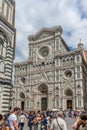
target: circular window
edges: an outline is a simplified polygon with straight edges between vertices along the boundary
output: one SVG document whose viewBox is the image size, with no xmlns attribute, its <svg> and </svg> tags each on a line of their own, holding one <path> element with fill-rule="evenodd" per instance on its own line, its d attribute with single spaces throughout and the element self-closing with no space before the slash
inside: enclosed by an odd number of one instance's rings
<svg viewBox="0 0 87 130">
<path fill-rule="evenodd" d="M 49 48 L 47 46 L 43 46 L 43 47 L 39 49 L 39 54 L 44 57 L 47 57 L 49 53 Z"/>
<path fill-rule="evenodd" d="M 66 76 L 64 77 L 71 78 L 72 76 L 72 71 L 71 70 L 67 70 L 68 71 L 65 71 L 64 75 Z"/>
<path fill-rule="evenodd" d="M 25 77 L 21 77 L 21 81 L 20 79 L 21 83 L 23 83 L 24 85 L 25 81 Z"/>
</svg>

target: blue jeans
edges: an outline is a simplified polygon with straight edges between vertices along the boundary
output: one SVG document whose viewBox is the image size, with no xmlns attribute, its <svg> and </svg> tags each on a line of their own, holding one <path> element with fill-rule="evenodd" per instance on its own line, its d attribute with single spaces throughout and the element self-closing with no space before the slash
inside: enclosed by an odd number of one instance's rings
<svg viewBox="0 0 87 130">
<path fill-rule="evenodd" d="M 24 126 L 24 123 L 19 123 L 19 129 L 22 130 L 23 130 Z"/>
</svg>

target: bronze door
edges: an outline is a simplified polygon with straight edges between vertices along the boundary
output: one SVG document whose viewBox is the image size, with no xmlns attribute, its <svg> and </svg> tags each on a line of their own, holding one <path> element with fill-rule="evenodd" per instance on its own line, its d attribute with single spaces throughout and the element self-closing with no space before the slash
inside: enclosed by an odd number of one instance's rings
<svg viewBox="0 0 87 130">
<path fill-rule="evenodd" d="M 72 109 L 72 100 L 67 100 L 67 109 Z"/>
<path fill-rule="evenodd" d="M 42 112 L 43 110 L 47 110 L 47 98 L 41 98 L 41 108 Z"/>
<path fill-rule="evenodd" d="M 24 101 L 22 101 L 21 104 L 21 110 L 24 110 Z"/>
</svg>

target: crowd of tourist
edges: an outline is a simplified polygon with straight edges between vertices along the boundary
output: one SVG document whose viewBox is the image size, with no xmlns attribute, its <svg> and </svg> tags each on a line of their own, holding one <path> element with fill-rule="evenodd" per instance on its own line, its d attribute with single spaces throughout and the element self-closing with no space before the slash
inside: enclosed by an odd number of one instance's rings
<svg viewBox="0 0 87 130">
<path fill-rule="evenodd" d="M 23 130 L 24 128 L 25 123 L 27 123 L 27 125 L 29 129 L 30 130 L 67 130 L 67 126 L 65 120 L 66 117 L 73 118 L 77 119 L 76 120 L 76 122 L 72 125 L 72 129 L 77 130 L 87 130 L 87 114 L 84 110 L 84 112 L 72 111 L 71 110 L 65 111 L 58 111 L 60 110 L 52 111 L 33 111 L 27 112 L 20 110 L 20 108 L 19 107 L 15 107 L 13 112 L 6 115 L 4 115 L 0 114 L 0 130 Z"/>
</svg>

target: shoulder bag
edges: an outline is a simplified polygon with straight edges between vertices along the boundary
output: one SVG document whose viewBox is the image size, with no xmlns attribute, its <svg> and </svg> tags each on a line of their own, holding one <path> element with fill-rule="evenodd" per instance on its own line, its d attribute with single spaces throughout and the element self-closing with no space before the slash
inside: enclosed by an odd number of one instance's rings
<svg viewBox="0 0 87 130">
<path fill-rule="evenodd" d="M 57 118 L 56 119 L 57 125 L 59 126 L 60 130 L 63 130 L 59 124 Z"/>
</svg>

